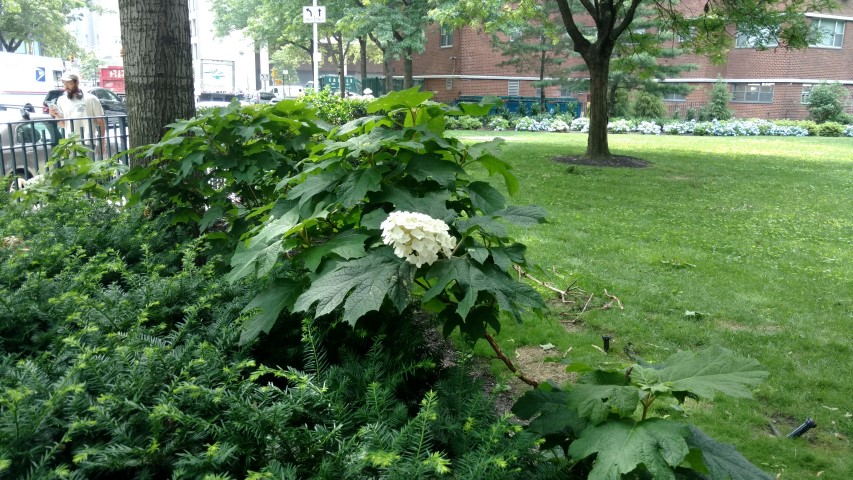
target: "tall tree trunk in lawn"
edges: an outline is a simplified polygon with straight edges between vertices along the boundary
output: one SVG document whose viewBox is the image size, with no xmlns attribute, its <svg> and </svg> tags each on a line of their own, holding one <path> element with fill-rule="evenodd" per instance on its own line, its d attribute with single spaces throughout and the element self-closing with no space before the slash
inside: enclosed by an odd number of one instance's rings
<svg viewBox="0 0 853 480">
<path fill-rule="evenodd" d="M 414 87 L 413 74 L 413 52 L 411 48 L 406 48 L 404 52 L 404 69 L 403 90 L 408 89 Z"/>
<path fill-rule="evenodd" d="M 167 125 L 181 118 L 189 118 L 195 115 L 194 90 L 187 0 L 119 0 L 119 9 L 124 61 L 129 134 L 131 147 L 159 142 Z"/>
<path fill-rule="evenodd" d="M 586 59 L 590 75 L 590 95 L 589 116 L 590 120 L 587 150 L 585 156 L 591 159 L 606 159 L 612 156 L 609 150 L 607 131 L 607 124 L 609 119 L 607 102 L 608 96 L 609 56 L 603 58 L 598 58 L 591 54 L 589 59 Z"/>
</svg>

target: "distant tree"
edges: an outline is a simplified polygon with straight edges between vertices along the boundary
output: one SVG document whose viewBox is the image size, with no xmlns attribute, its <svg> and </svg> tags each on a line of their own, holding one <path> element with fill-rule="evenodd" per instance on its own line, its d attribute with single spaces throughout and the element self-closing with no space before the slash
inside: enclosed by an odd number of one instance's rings
<svg viewBox="0 0 853 480">
<path fill-rule="evenodd" d="M 699 116 L 700 120 L 726 120 L 731 118 L 733 113 L 728 107 L 731 97 L 728 85 L 719 78 L 718 78 L 713 87 L 709 95 L 709 102 L 699 110 Z"/>
<path fill-rule="evenodd" d="M 73 37 L 65 28 L 66 24 L 81 17 L 81 8 L 97 12 L 103 10 L 92 0 L 0 0 L 0 47 L 3 51 L 14 52 L 25 42 L 39 42 L 47 55 L 66 57 L 70 53 L 78 53 L 79 49 Z"/>
<path fill-rule="evenodd" d="M 545 86 L 566 83 L 567 74 L 563 67 L 572 52 L 572 44 L 561 30 L 550 21 L 542 21 L 557 13 L 556 3 L 552 0 L 547 0 L 537 7 L 543 11 L 539 18 L 529 19 L 510 18 L 506 25 L 497 27 L 493 24 L 492 43 L 506 59 L 498 65 L 503 66 L 512 66 L 520 73 L 535 71 L 539 79 L 533 85 L 540 88 L 540 105 L 545 105 Z"/>
<path fill-rule="evenodd" d="M 818 123 L 823 123 L 829 121 L 840 121 L 844 115 L 844 106 L 849 94 L 846 88 L 837 82 L 830 82 L 813 86 L 808 95 L 808 102 L 809 118 Z"/>
<path fill-rule="evenodd" d="M 186 0 L 119 0 L 119 7 L 126 87 L 129 133 L 131 147 L 156 143 L 161 139 L 167 125 L 180 118 L 189 118 L 195 114 L 193 73 L 191 53 L 188 5 Z"/>
</svg>

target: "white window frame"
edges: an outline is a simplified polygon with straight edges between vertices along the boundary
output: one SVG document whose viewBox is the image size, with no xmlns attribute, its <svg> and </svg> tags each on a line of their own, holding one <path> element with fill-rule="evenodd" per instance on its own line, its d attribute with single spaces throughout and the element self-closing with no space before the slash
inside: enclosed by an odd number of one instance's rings
<svg viewBox="0 0 853 480">
<path fill-rule="evenodd" d="M 813 18 L 812 25 L 818 30 L 826 33 L 822 35 L 816 44 L 810 44 L 810 47 L 817 48 L 822 48 L 841 49 L 843 46 L 843 39 L 846 27 L 846 20 L 841 19 L 823 18 Z M 829 28 L 825 29 L 821 25 L 832 23 L 831 33 Z"/>
<path fill-rule="evenodd" d="M 453 86 L 453 78 L 451 77 L 445 79 L 445 90 L 452 90 Z"/>
<path fill-rule="evenodd" d="M 810 104 L 809 97 L 811 90 L 814 86 L 814 84 L 803 84 L 802 87 L 800 102 L 801 104 L 806 105 Z"/>
<path fill-rule="evenodd" d="M 732 83 L 732 92 L 731 103 L 749 103 L 772 104 L 775 93 L 775 83 Z M 765 98 L 769 95 L 769 99 Z"/>
<path fill-rule="evenodd" d="M 671 102 L 686 102 L 686 95 L 681 93 L 667 93 L 663 95 L 662 101 Z"/>
<path fill-rule="evenodd" d="M 453 29 L 450 27 L 440 26 L 440 48 L 448 48 L 453 46 Z"/>
</svg>

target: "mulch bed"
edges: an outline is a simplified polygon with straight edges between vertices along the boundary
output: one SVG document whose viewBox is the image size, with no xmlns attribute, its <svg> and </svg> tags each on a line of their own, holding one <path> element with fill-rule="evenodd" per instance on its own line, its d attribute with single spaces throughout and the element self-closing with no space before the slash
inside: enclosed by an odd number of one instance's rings
<svg viewBox="0 0 853 480">
<path fill-rule="evenodd" d="M 587 166 L 604 167 L 629 168 L 644 168 L 652 164 L 649 162 L 635 157 L 615 155 L 608 159 L 601 159 L 597 160 L 586 158 L 582 156 L 576 156 L 564 156 L 554 157 L 553 161 L 566 164 Z"/>
</svg>

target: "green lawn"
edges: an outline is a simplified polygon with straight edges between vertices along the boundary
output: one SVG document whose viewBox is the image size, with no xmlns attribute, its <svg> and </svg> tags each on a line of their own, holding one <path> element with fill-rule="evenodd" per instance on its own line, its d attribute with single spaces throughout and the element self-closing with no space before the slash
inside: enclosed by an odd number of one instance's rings
<svg viewBox="0 0 853 480">
<path fill-rule="evenodd" d="M 686 411 L 693 421 L 717 439 L 735 444 L 750 460 L 784 479 L 821 478 L 836 479 L 850 478 L 853 467 L 853 297 L 853 138 L 701 137 L 610 135 L 611 151 L 651 161 L 651 167 L 640 169 L 581 167 L 552 162 L 553 156 L 582 153 L 586 135 L 500 132 L 507 141 L 504 158 L 512 164 L 522 188 L 512 203 L 541 205 L 548 211 L 549 224 L 516 231 L 517 238 L 529 246 L 529 257 L 544 270 L 536 275 L 562 288 L 575 281 L 578 289 L 597 295 L 574 329 L 567 331 L 558 320 L 575 318 L 576 313 L 555 311 L 543 319 L 530 318 L 522 326 L 508 325 L 499 336 L 504 348 L 552 343 L 574 360 L 603 361 L 606 356 L 591 345 L 601 345 L 601 334 L 613 335 L 612 356 L 623 357 L 622 348 L 629 343 L 648 360 L 660 360 L 678 350 L 718 344 L 759 360 L 770 372 L 770 379 L 755 391 L 755 400 L 718 399 L 711 403 L 687 402 Z M 807 417 L 815 419 L 819 427 L 796 441 L 772 436 L 771 421 L 783 437 Z M 605 301 L 604 288 L 623 302 L 625 310 L 595 308 Z M 478 141 L 485 132 L 463 132 L 458 136 Z"/>
</svg>

